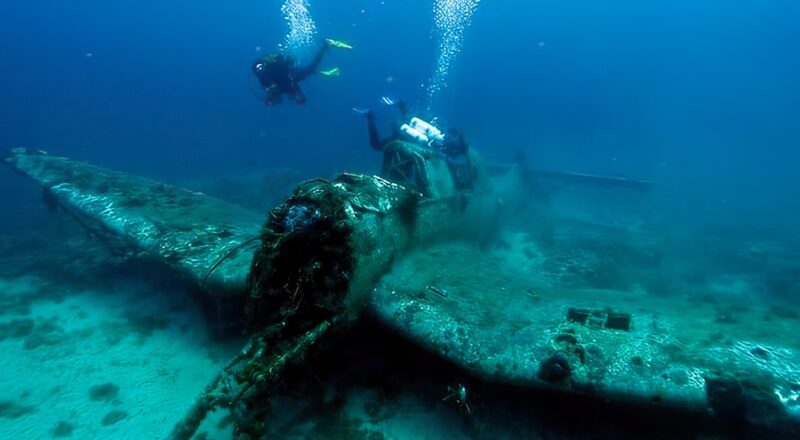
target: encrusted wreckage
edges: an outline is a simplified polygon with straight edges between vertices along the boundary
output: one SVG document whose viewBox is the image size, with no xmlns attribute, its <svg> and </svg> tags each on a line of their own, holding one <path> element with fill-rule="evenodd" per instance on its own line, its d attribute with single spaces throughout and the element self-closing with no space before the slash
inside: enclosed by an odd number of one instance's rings
<svg viewBox="0 0 800 440">
<path fill-rule="evenodd" d="M 760 346 L 768 355 L 755 356 L 754 347 L 730 346 L 719 340 L 700 344 L 692 328 L 702 310 L 667 316 L 651 310 L 628 311 L 623 300 L 606 292 L 588 291 L 568 297 L 556 294 L 530 294 L 530 279 L 522 270 L 490 260 L 480 248 L 492 235 L 506 199 L 494 189 L 477 155 L 471 151 L 470 172 L 474 179 L 468 191 L 457 187 L 447 166 L 438 158 L 397 147 L 415 158 L 412 182 L 403 182 L 400 170 L 384 170 L 394 181 L 375 176 L 344 174 L 332 180 L 315 179 L 302 183 L 264 219 L 262 215 L 196 192 L 25 149 L 14 149 L 5 160 L 9 165 L 40 183 L 51 201 L 99 234 L 113 235 L 161 259 L 166 264 L 205 287 L 204 300 L 216 306 L 231 319 L 239 319 L 251 335 L 249 342 L 189 409 L 172 434 L 176 438 L 189 438 L 208 412 L 216 408 L 230 408 L 238 431 L 257 438 L 263 423 L 260 406 L 286 367 L 314 351 L 325 338 L 362 316 L 371 315 L 417 345 L 447 359 L 471 375 L 489 381 L 525 387 L 537 387 L 651 405 L 663 405 L 748 418 L 766 404 L 779 421 L 800 421 L 800 358 L 795 350 L 778 346 Z M 458 242 L 459 253 L 436 252 L 436 248 Z"/>
</svg>

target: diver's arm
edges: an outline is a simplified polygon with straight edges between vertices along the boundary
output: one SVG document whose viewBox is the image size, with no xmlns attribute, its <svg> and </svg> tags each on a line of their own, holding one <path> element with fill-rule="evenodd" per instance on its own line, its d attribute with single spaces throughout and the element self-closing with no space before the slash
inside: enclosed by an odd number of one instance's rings
<svg viewBox="0 0 800 440">
<path fill-rule="evenodd" d="M 303 81 L 311 75 L 317 72 L 318 68 L 321 63 L 324 56 L 330 46 L 326 41 L 319 50 L 312 61 L 308 65 L 303 67 L 297 68 L 294 74 L 294 77 L 297 82 Z"/>
<path fill-rule="evenodd" d="M 375 150 L 381 151 L 385 143 L 380 138 L 376 124 L 374 113 L 370 112 L 366 114 L 367 120 L 370 146 Z"/>
</svg>

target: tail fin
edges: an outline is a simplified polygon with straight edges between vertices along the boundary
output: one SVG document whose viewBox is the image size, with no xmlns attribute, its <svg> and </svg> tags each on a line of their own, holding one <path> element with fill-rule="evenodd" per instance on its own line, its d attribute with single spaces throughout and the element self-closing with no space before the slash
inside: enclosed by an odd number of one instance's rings
<svg viewBox="0 0 800 440">
<path fill-rule="evenodd" d="M 326 39 L 326 43 L 330 46 L 332 47 L 341 49 L 352 50 L 353 48 L 351 45 L 343 41 L 339 40 L 330 39 Z"/>
<path fill-rule="evenodd" d="M 319 74 L 325 77 L 336 77 L 340 76 L 341 73 L 339 68 L 335 68 L 331 68 L 333 69 L 319 71 Z"/>
</svg>

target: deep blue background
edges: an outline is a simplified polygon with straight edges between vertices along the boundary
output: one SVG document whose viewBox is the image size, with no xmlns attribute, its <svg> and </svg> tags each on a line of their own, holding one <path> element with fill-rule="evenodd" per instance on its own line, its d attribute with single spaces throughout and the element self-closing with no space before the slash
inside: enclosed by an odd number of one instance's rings
<svg viewBox="0 0 800 440">
<path fill-rule="evenodd" d="M 462 127 L 471 141 L 490 161 L 510 161 L 517 150 L 525 150 L 531 164 L 542 168 L 627 175 L 657 179 L 664 206 L 689 218 L 763 223 L 796 222 L 800 180 L 796 171 L 800 158 L 800 26 L 800 1 L 698 1 L 483 0 L 467 32 L 463 52 L 453 68 L 450 85 L 431 107 L 446 123 Z M 323 65 L 341 67 L 343 76 L 336 79 L 313 78 L 303 85 L 310 100 L 307 106 L 264 107 L 248 89 L 248 70 L 258 45 L 269 51 L 280 43 L 286 30 L 276 0 L 203 1 L 39 0 L 5 0 L 0 3 L 0 147 L 29 146 L 131 172 L 164 179 L 248 172 L 271 166 L 305 168 L 322 173 L 350 170 L 374 170 L 379 158 L 367 146 L 363 121 L 349 111 L 353 105 L 376 105 L 381 93 L 403 96 L 413 104 L 425 105 L 423 85 L 432 73 L 437 47 L 432 31 L 432 0 L 311 0 L 320 35 L 344 38 L 357 47 L 353 52 L 333 51 Z M 0 225 L 7 229 L 29 221 L 32 186 L 2 169 L 0 196 L 8 210 Z"/>
</svg>

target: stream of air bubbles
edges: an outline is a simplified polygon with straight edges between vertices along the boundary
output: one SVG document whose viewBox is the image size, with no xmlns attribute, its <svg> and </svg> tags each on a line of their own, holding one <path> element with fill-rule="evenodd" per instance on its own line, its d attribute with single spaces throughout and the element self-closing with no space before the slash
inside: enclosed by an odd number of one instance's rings
<svg viewBox="0 0 800 440">
<path fill-rule="evenodd" d="M 316 32 L 316 25 L 311 15 L 309 1 L 307 0 L 285 0 L 281 8 L 281 12 L 288 27 L 288 32 L 281 47 L 285 51 L 295 54 L 307 48 L 313 43 Z"/>
<path fill-rule="evenodd" d="M 450 69 L 462 48 L 464 33 L 470 23 L 471 19 L 479 4 L 480 0 L 435 0 L 434 7 L 434 26 L 439 45 L 438 56 L 434 72 L 428 86 L 428 106 L 429 108 L 440 91 L 446 87 Z"/>
</svg>

